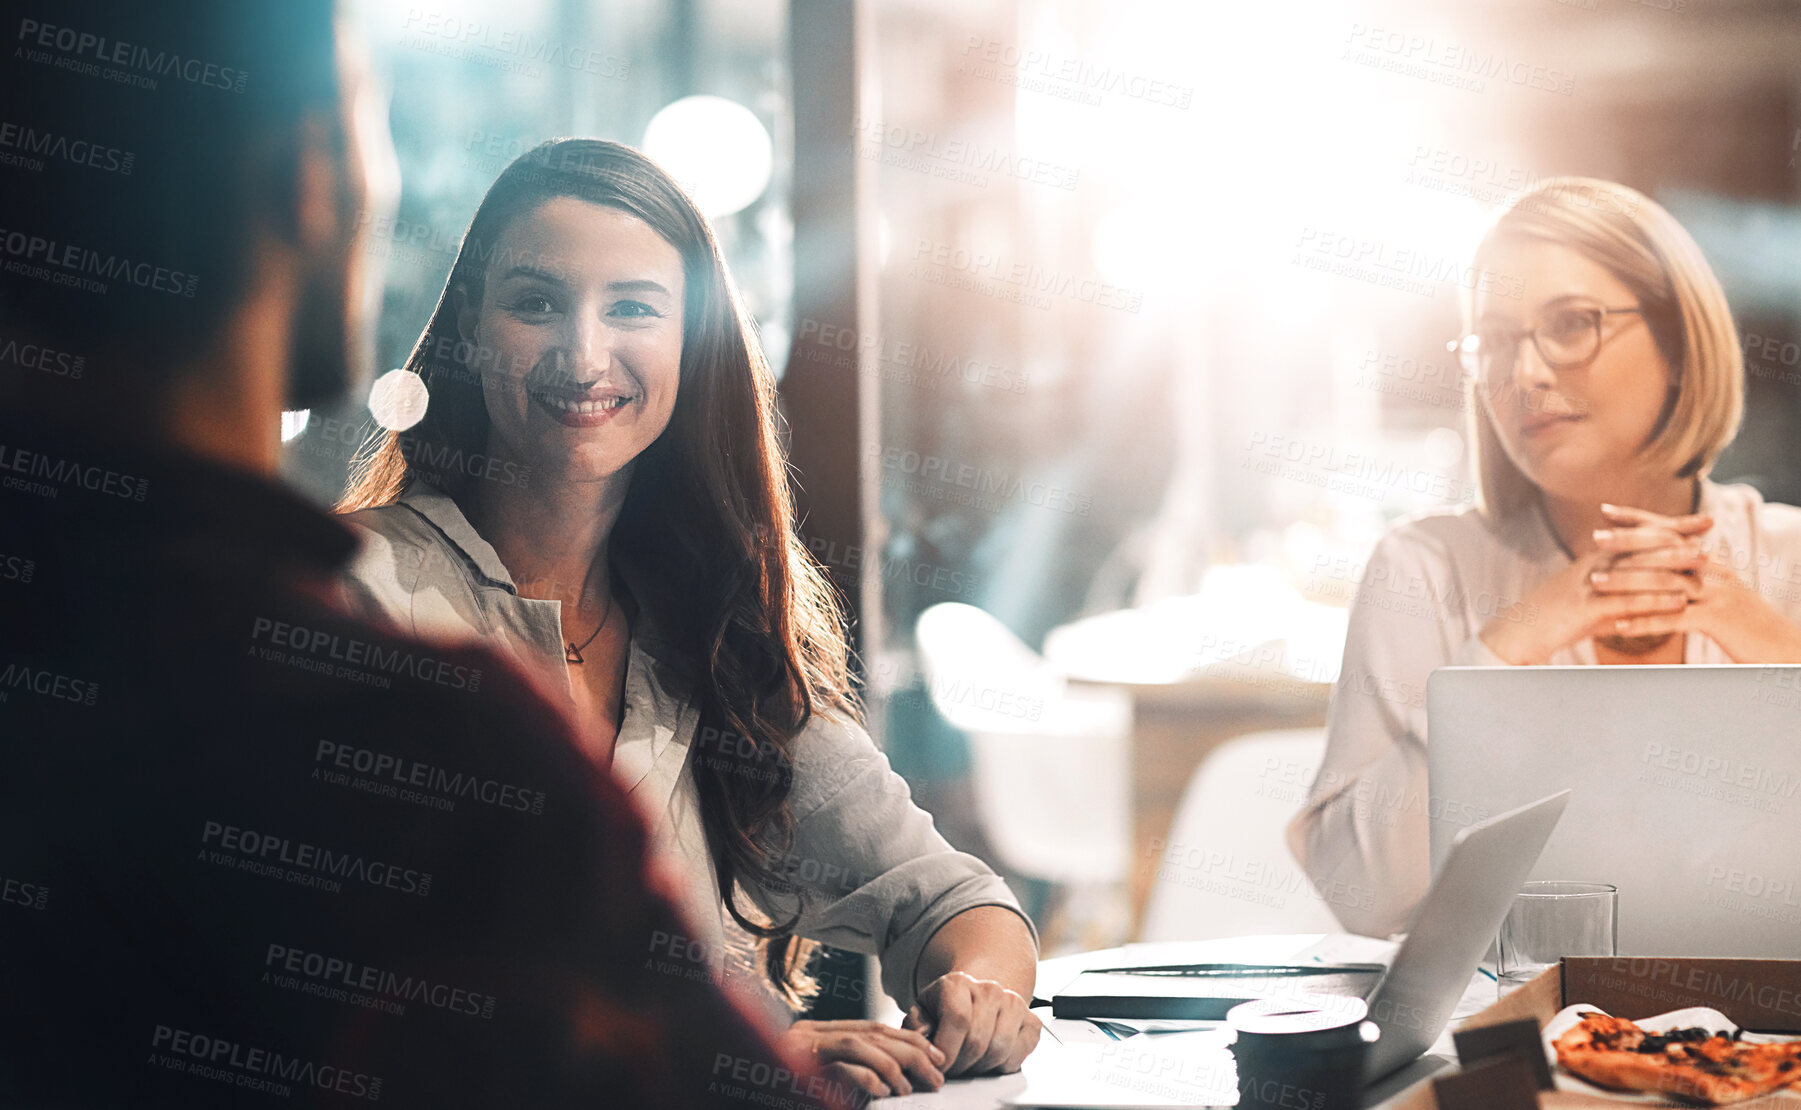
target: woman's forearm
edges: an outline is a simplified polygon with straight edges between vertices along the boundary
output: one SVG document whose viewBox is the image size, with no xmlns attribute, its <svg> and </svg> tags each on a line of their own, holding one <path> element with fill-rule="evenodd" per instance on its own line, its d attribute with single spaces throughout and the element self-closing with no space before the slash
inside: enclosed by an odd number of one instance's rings
<svg viewBox="0 0 1801 1110">
<path fill-rule="evenodd" d="M 977 978 L 995 980 L 1029 1001 L 1035 985 L 1037 953 L 1032 933 L 1019 915 L 999 906 L 977 906 L 958 914 L 939 928 L 925 948 L 916 967 L 914 986 L 917 991 L 952 971 L 962 972 Z"/>
</svg>

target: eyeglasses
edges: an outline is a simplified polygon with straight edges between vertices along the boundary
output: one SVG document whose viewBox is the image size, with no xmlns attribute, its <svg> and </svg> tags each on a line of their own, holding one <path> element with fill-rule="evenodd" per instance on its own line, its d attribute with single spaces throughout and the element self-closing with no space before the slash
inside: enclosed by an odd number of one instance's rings
<svg viewBox="0 0 1801 1110">
<path fill-rule="evenodd" d="M 1456 353 L 1464 370 L 1486 388 L 1499 388 L 1512 375 L 1522 340 L 1529 336 L 1543 363 L 1558 372 L 1582 369 L 1596 358 L 1603 343 L 1602 322 L 1605 317 L 1618 314 L 1643 314 L 1639 306 L 1612 308 L 1587 306 L 1560 307 L 1532 328 L 1489 327 L 1477 330 L 1447 344 L 1447 350 Z"/>
</svg>

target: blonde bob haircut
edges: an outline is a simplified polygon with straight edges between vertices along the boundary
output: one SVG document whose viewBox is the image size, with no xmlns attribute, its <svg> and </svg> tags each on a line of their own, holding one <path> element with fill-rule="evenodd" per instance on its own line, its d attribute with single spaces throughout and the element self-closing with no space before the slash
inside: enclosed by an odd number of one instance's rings
<svg viewBox="0 0 1801 1110">
<path fill-rule="evenodd" d="M 1472 263 L 1477 273 L 1489 273 L 1484 264 L 1500 243 L 1537 240 L 1568 247 L 1602 267 L 1628 288 L 1643 311 L 1643 318 L 1672 375 L 1670 398 L 1641 456 L 1647 468 L 1680 477 L 1705 477 L 1720 452 L 1736 436 L 1743 409 L 1743 361 L 1730 311 L 1721 285 L 1692 238 L 1663 207 L 1627 186 L 1588 177 L 1550 178 L 1510 201 L 1485 232 Z M 1506 454 L 1473 380 L 1467 392 L 1480 509 L 1493 520 L 1507 517 L 1531 505 L 1538 489 Z M 1474 327 L 1475 290 L 1467 287 L 1462 301 L 1466 330 Z"/>
</svg>

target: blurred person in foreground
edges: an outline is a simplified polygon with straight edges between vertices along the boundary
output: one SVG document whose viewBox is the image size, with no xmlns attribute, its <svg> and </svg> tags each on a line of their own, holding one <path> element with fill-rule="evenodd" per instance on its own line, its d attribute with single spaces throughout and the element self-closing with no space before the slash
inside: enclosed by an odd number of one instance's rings
<svg viewBox="0 0 1801 1110">
<path fill-rule="evenodd" d="M 25 158 L 5 164 L 0 276 L 0 936 L 0 1102 L 9 1107 L 220 1106 L 732 1106 L 850 1101 L 861 1093 L 786 1065 L 738 1007 L 681 956 L 672 884 L 646 864 L 646 832 L 622 790 L 584 759 L 569 723 L 501 655 L 420 641 L 340 609 L 334 581 L 355 550 L 354 532 L 276 483 L 281 411 L 329 401 L 360 376 L 365 278 L 357 230 L 394 179 L 382 108 L 329 0 L 194 0 L 174 5 L 69 2 L 3 10 L 10 55 L 0 66 L 0 95 Z"/>
<path fill-rule="evenodd" d="M 1326 757 L 1307 804 L 1289 828 L 1290 845 L 1348 929 L 1381 937 L 1401 930 L 1429 883 L 1426 680 L 1438 666 L 1775 663 L 1801 661 L 1801 509 L 1764 501 L 1753 487 L 1712 483 L 1708 470 L 1738 430 L 1743 398 L 1742 357 L 1724 292 L 1694 241 L 1664 209 L 1631 188 L 1590 178 L 1548 179 L 1512 202 L 1493 222 L 1473 258 L 1479 280 L 1464 302 L 1467 335 L 1454 344 L 1467 374 L 1479 496 L 1476 506 L 1431 512 L 1397 524 L 1372 552 L 1353 608 L 1343 670 L 1328 713 Z"/>
<path fill-rule="evenodd" d="M 706 218 L 664 170 L 634 149 L 604 140 L 568 139 L 541 144 L 504 170 L 475 213 L 439 302 L 407 364 L 430 392 L 425 417 L 411 429 L 380 435 L 341 505 L 369 536 L 347 584 L 364 605 L 425 633 L 481 638 L 508 652 L 571 709 L 593 767 L 614 772 L 651 819 L 653 841 L 676 862 L 696 936 L 692 950 L 718 974 L 757 983 L 792 1006 L 808 995 L 807 960 L 817 941 L 880 956 L 883 986 L 908 1014 L 901 1029 L 865 1021 L 796 1021 L 782 1040 L 852 1076 L 874 1096 L 937 1088 L 949 1077 L 1016 1070 L 1037 1042 L 1041 1023 L 1028 1007 L 1036 971 L 1036 936 L 1005 884 L 976 858 L 951 850 L 864 730 L 847 671 L 848 645 L 835 595 L 798 534 L 776 421 L 775 384 Z"/>
</svg>

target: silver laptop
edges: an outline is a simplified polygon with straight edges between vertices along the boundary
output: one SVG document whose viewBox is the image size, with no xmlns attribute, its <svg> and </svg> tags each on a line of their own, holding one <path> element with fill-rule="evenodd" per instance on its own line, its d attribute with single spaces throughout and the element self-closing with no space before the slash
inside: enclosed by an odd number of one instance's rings
<svg viewBox="0 0 1801 1110">
<path fill-rule="evenodd" d="M 1411 1062 L 1427 1050 L 1445 1028 L 1520 887 L 1562 815 L 1570 793 L 1563 791 L 1459 829 L 1388 970 L 1367 998 L 1369 1015 L 1382 1031 L 1368 1062 L 1365 1081 L 1371 1084 Z M 1200 1058 L 1145 1065 L 1123 1053 L 1112 1066 L 1122 1075 L 1112 1078 L 1096 1067 L 1079 1076 L 1056 1076 L 1046 1083 L 1032 1077 L 1023 1093 L 1002 1098 L 1003 1105 L 1042 1108 L 1096 1108 L 1112 1110 L 1208 1105 L 1194 1096 L 1210 1085 L 1230 1087 L 1231 1074 Z M 1137 1078 L 1168 1079 L 1164 1082 L 1136 1082 Z"/>
<path fill-rule="evenodd" d="M 1568 810 L 1530 878 L 1611 883 L 1619 888 L 1618 941 L 1621 955 L 1791 957 L 1801 954 L 1801 738 L 1801 666 L 1661 666 L 1444 668 L 1428 682 L 1431 849 L 1435 864 L 1449 852 L 1461 821 L 1561 789 L 1573 791 Z"/>
<path fill-rule="evenodd" d="M 1557 825 L 1571 795 L 1566 789 L 1458 830 L 1425 898 L 1416 909 L 1393 963 L 1368 1000 L 1370 1017 L 1382 1031 L 1369 1060 L 1366 1080 L 1373 1082 L 1420 1056 L 1441 1034 L 1528 875 Z"/>
</svg>

